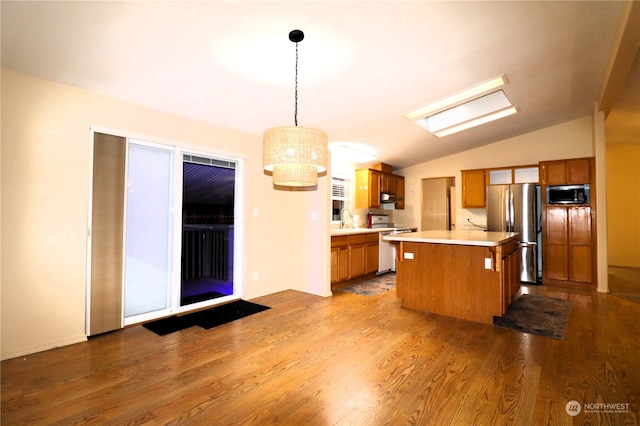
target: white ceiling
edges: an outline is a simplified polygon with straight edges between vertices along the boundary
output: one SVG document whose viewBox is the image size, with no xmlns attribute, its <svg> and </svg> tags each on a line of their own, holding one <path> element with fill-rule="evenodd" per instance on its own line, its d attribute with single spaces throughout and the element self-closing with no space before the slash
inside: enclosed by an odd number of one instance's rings
<svg viewBox="0 0 640 426">
<path fill-rule="evenodd" d="M 293 124 L 295 45 L 288 40 L 289 30 L 302 29 L 306 39 L 299 44 L 299 91 L 298 124 L 326 130 L 330 141 L 354 141 L 373 146 L 379 151 L 379 160 L 398 169 L 591 114 L 600 94 L 622 4 L 614 1 L 572 1 L 566 2 L 492 1 L 488 2 L 384 1 L 311 1 L 83 2 L 2 2 L 2 67 L 72 85 L 168 112 L 255 134 L 257 142 L 266 128 Z M 439 140 L 404 118 L 402 114 L 504 73 L 511 82 L 503 89 L 510 101 L 519 107 L 521 113 Z"/>
</svg>

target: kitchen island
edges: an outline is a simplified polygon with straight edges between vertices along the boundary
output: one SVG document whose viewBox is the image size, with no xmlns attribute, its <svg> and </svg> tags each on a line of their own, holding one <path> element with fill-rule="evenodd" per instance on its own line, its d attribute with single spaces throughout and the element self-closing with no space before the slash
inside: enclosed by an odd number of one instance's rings
<svg viewBox="0 0 640 426">
<path fill-rule="evenodd" d="M 520 288 L 520 262 L 518 234 L 505 232 L 459 231 L 425 231 L 421 232 L 386 236 L 382 239 L 397 244 L 396 273 L 396 295 L 401 299 L 403 307 L 484 323 L 492 324 L 494 317 L 502 316 Z"/>
</svg>

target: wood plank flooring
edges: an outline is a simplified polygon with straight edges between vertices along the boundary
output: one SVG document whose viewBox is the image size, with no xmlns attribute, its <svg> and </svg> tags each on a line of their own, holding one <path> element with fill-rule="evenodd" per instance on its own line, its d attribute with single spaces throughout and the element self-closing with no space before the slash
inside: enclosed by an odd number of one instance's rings
<svg viewBox="0 0 640 426">
<path fill-rule="evenodd" d="M 86 342 L 2 362 L 1 411 L 3 425 L 133 424 L 138 425 L 182 424 L 249 425 L 275 424 L 294 425 L 454 425 L 637 424 L 640 420 L 640 303 L 605 294 L 530 285 L 529 293 L 571 299 L 573 306 L 565 340 L 560 341 L 486 325 L 401 308 L 393 290 L 371 298 L 339 291 L 327 299 L 290 290 L 253 300 L 273 309 L 207 331 L 196 327 L 161 337 L 139 326 L 132 327 L 93 338 Z M 570 417 L 564 408 L 571 399 L 581 404 L 612 403 L 630 404 L 626 413 L 612 413 L 598 408 Z"/>
</svg>

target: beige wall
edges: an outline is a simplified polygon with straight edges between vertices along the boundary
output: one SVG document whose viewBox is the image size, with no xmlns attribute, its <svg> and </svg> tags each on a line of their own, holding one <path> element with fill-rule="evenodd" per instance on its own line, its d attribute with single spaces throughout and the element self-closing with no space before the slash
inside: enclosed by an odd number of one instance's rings
<svg viewBox="0 0 640 426">
<path fill-rule="evenodd" d="M 624 144 L 608 144 L 606 148 L 606 159 L 608 222 L 608 259 L 610 265 L 632 267 L 640 267 L 640 145 Z"/>
<path fill-rule="evenodd" d="M 396 173 L 405 176 L 405 185 L 406 207 L 404 211 L 398 210 L 394 212 L 394 218 L 397 222 L 409 225 L 420 226 L 421 179 L 428 178 L 454 176 L 456 188 L 456 217 L 457 229 L 462 230 L 467 229 L 472 230 L 477 228 L 467 223 L 467 218 L 479 225 L 486 225 L 485 209 L 461 209 L 461 170 L 470 169 L 536 164 L 540 161 L 569 158 L 589 157 L 594 155 L 592 121 L 591 116 L 579 119 L 487 145 L 474 149 L 400 170 Z"/>
<path fill-rule="evenodd" d="M 160 142 L 171 141 L 178 146 L 216 154 L 235 154 L 245 158 L 246 193 L 244 207 L 246 229 L 244 262 L 245 298 L 249 299 L 288 289 L 294 289 L 324 296 L 330 295 L 329 262 L 329 195 L 327 179 L 321 178 L 318 192 L 286 192 L 273 190 L 270 178 L 262 173 L 261 135 L 244 134 L 123 102 L 86 91 L 2 69 L 1 209 L 1 303 L 2 359 L 13 357 L 84 340 L 87 251 L 87 221 L 90 180 L 90 126 L 111 129 Z"/>
</svg>

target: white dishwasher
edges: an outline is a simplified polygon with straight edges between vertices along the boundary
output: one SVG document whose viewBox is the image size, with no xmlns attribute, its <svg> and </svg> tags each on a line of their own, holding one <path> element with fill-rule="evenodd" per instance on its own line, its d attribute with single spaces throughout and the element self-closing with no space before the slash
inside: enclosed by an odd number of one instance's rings
<svg viewBox="0 0 640 426">
<path fill-rule="evenodd" d="M 379 275 L 391 271 L 395 272 L 396 270 L 395 264 L 396 256 L 396 246 L 388 241 L 383 240 L 383 237 L 387 235 L 395 235 L 403 233 L 414 232 L 414 229 L 406 228 L 399 228 L 391 231 L 379 232 L 379 266 L 377 274 Z"/>
<path fill-rule="evenodd" d="M 392 231 L 388 231 L 384 232 L 379 232 L 379 266 L 377 274 L 379 275 L 391 271 L 395 271 L 395 249 L 394 245 L 387 241 L 383 241 L 383 236 L 390 235 L 392 234 Z"/>
</svg>

